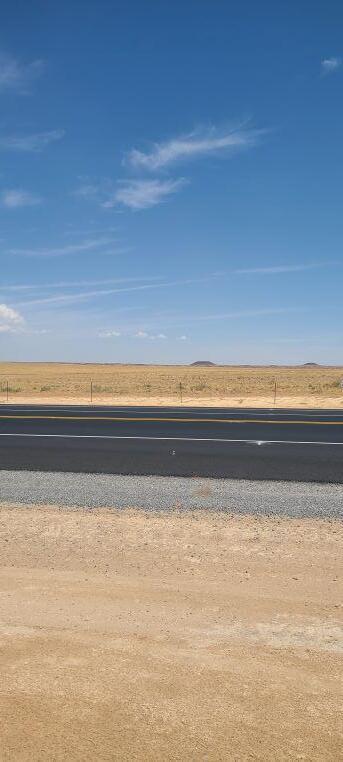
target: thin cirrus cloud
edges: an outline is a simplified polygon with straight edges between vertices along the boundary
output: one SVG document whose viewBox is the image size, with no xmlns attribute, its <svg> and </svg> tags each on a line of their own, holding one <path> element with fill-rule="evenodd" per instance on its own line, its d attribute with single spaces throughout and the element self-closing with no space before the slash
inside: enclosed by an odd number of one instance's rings
<svg viewBox="0 0 343 762">
<path fill-rule="evenodd" d="M 208 321 L 219 321 L 232 319 L 234 320 L 255 317 L 262 317 L 272 315 L 279 315 L 304 312 L 303 308 L 282 307 L 278 308 L 267 308 L 236 311 L 221 313 L 194 315 L 185 315 L 170 319 L 171 318 L 166 319 L 168 323 L 185 325 L 189 322 Z"/>
<path fill-rule="evenodd" d="M 109 208 L 116 205 L 115 194 L 115 187 L 113 181 L 108 178 L 104 178 L 95 182 L 88 178 L 84 179 L 80 178 L 82 183 L 72 192 L 73 196 L 92 201 L 96 201 L 101 205 Z"/>
<path fill-rule="evenodd" d="M 101 204 L 105 208 L 112 208 L 118 205 L 123 205 L 135 211 L 141 210 L 153 207 L 165 201 L 170 196 L 174 194 L 188 183 L 183 177 L 176 180 L 160 180 L 156 179 L 148 180 L 129 180 L 121 181 L 120 186 L 116 192 L 106 201 Z"/>
<path fill-rule="evenodd" d="M 301 338 L 297 337 L 292 338 L 282 337 L 280 338 L 276 337 L 272 337 L 274 338 L 270 338 L 264 339 L 264 343 L 271 344 L 275 344 L 276 346 L 280 344 L 295 344 L 308 343 L 308 339 Z"/>
<path fill-rule="evenodd" d="M 117 338 L 121 336 L 121 331 L 113 329 L 112 330 L 108 330 L 100 331 L 98 334 L 99 338 Z"/>
<path fill-rule="evenodd" d="M 218 155 L 229 156 L 243 148 L 250 147 L 256 144 L 260 131 L 240 127 L 225 131 L 220 131 L 214 127 L 198 130 L 183 136 L 178 137 L 166 142 L 155 143 L 151 151 L 144 152 L 133 148 L 127 156 L 127 162 L 133 167 L 153 171 L 159 170 L 178 162 L 192 160 L 210 155 Z"/>
<path fill-rule="evenodd" d="M 332 73 L 336 71 L 341 67 L 342 63 L 342 59 L 338 57 L 328 57 L 330 58 L 323 59 L 321 62 L 321 70 L 324 75 L 326 75 Z"/>
<path fill-rule="evenodd" d="M 0 150 L 7 151 L 12 151 L 32 153 L 38 153 L 51 143 L 61 140 L 65 134 L 65 130 L 50 130 L 52 131 L 39 132 L 26 135 L 13 135 L 0 137 Z"/>
<path fill-rule="evenodd" d="M 48 290 L 53 289 L 83 287 L 119 284 L 131 282 L 152 281 L 159 281 L 163 280 L 162 276 L 136 276 L 138 277 L 117 278 L 113 279 L 97 280 L 62 281 L 46 283 L 22 284 L 1 284 L 1 290 L 15 292 L 46 289 Z"/>
<path fill-rule="evenodd" d="M 38 196 L 30 192 L 20 189 L 12 189 L 3 191 L 1 198 L 1 203 L 5 208 L 10 209 L 16 209 L 26 207 L 30 207 L 38 205 L 42 203 L 42 199 Z"/>
<path fill-rule="evenodd" d="M 294 273 L 311 270 L 327 266 L 328 263 L 310 263 L 308 264 L 300 264 L 269 266 L 263 267 L 243 268 L 235 270 L 235 274 L 266 274 L 266 275 Z"/>
<path fill-rule="evenodd" d="M 36 257 L 51 257 L 66 256 L 94 250 L 103 246 L 108 245 L 114 242 L 112 238 L 103 237 L 92 239 L 88 239 L 76 244 L 69 244 L 64 246 L 39 249 L 11 249 L 7 252 L 12 255 Z"/>
<path fill-rule="evenodd" d="M 164 333 L 153 334 L 143 330 L 139 330 L 134 333 L 125 333 L 125 336 L 136 339 L 154 340 L 164 340 L 168 338 Z M 123 335 L 121 331 L 116 329 L 110 329 L 98 332 L 98 337 L 108 339 L 121 337 Z"/>
<path fill-rule="evenodd" d="M 11 91 L 15 91 L 19 94 L 27 96 L 30 92 L 32 83 L 40 76 L 44 68 L 44 62 L 38 59 L 28 63 L 22 63 L 15 58 L 5 54 L 0 54 L 0 92 Z"/>
<path fill-rule="evenodd" d="M 17 303 L 20 306 L 46 305 L 53 304 L 76 303 L 100 297 L 113 295 L 114 294 L 134 292 L 157 289 L 170 288 L 177 286 L 190 285 L 209 281 L 213 279 L 214 275 L 210 275 L 204 278 L 198 278 L 183 280 L 158 282 L 146 283 L 138 285 L 128 286 L 118 288 L 102 289 L 96 289 L 89 291 L 71 294 L 63 294 L 22 301 Z"/>
<path fill-rule="evenodd" d="M 164 333 L 152 334 L 146 331 L 140 330 L 133 335 L 134 338 L 142 339 L 155 340 L 165 340 L 167 337 Z"/>
<path fill-rule="evenodd" d="M 264 131 L 250 129 L 243 125 L 231 129 L 221 130 L 214 127 L 199 129 L 191 133 L 178 137 L 166 142 L 155 143 L 150 151 L 145 152 L 133 148 L 125 157 L 123 163 L 135 169 L 156 172 L 178 162 L 198 159 L 211 155 L 229 156 L 241 149 L 255 145 L 259 137 Z M 162 179 L 156 177 L 152 179 L 124 179 L 119 181 L 117 189 L 113 189 L 111 181 L 103 181 L 97 184 L 87 181 L 74 191 L 74 195 L 91 200 L 95 200 L 104 208 L 111 209 L 122 205 L 134 211 L 152 208 L 162 203 L 179 191 L 190 182 L 184 177 L 175 179 L 171 178 Z"/>
<path fill-rule="evenodd" d="M 24 324 L 24 320 L 22 316 L 18 311 L 7 305 L 2 303 L 0 306 L 0 333 L 12 333 L 17 332 L 22 329 Z"/>
<path fill-rule="evenodd" d="M 101 191 L 101 185 L 97 185 L 93 183 L 83 183 L 77 188 L 73 191 L 73 195 L 76 196 L 87 199 L 94 199 L 98 198 Z"/>
</svg>

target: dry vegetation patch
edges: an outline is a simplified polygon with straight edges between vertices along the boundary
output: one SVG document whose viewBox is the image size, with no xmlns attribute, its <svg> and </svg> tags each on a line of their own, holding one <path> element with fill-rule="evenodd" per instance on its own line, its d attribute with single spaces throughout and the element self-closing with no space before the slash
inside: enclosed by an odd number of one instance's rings
<svg viewBox="0 0 343 762">
<path fill-rule="evenodd" d="M 343 394 L 340 384 L 343 374 L 343 368 L 321 367 L 263 367 L 223 366 L 207 367 L 171 366 L 120 365 L 44 363 L 0 363 L 0 401 L 6 401 L 8 392 L 9 402 L 37 401 L 48 402 L 90 402 L 92 381 L 92 402 L 123 404 L 180 404 L 180 383 L 182 387 L 183 404 L 269 406 L 274 404 L 275 381 L 277 388 L 277 405 L 282 406 L 307 406 L 338 407 L 343 405 Z"/>
</svg>

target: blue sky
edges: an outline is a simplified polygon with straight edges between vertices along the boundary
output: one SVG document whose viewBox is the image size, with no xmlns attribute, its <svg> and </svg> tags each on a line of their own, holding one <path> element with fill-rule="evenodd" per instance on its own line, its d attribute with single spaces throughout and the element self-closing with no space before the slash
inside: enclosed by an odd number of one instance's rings
<svg viewBox="0 0 343 762">
<path fill-rule="evenodd" d="M 238 4 L 200 0 L 150 2 L 146 0 L 48 3 L 4 3 L 0 30 L 0 275 L 0 350 L 2 359 L 128 362 L 188 362 L 201 358 L 230 363 L 342 363 L 342 195 L 343 123 L 342 6 L 340 2 L 317 3 L 245 2 Z"/>
</svg>

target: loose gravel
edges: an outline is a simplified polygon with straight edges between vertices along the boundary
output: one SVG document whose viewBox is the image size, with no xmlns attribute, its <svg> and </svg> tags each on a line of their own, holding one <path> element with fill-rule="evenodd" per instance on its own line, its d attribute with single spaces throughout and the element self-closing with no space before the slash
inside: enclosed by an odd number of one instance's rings
<svg viewBox="0 0 343 762">
<path fill-rule="evenodd" d="M 343 485 L 287 482 L 247 481 L 224 479 L 203 479 L 178 477 L 140 476 L 18 471 L 2 470 L 0 474 L 0 501 L 4 503 L 27 504 L 45 504 L 89 508 L 102 507 L 125 508 L 129 507 L 164 511 L 174 509 L 182 511 L 204 509 L 228 513 L 274 515 L 299 517 L 343 518 Z"/>
</svg>

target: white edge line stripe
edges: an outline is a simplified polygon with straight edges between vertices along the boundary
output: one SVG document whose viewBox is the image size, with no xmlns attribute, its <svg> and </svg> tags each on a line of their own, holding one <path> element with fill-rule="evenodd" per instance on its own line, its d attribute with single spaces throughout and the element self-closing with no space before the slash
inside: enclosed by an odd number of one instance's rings
<svg viewBox="0 0 343 762">
<path fill-rule="evenodd" d="M 320 445 L 328 445 L 343 446 L 343 442 L 307 441 L 285 440 L 264 440 L 242 439 L 206 438 L 184 437 L 169 437 L 129 436 L 101 435 L 53 434 L 40 434 L 8 433 L 0 433 L 0 440 L 2 437 L 43 438 L 53 438 L 90 439 L 123 440 L 176 441 L 214 442 L 221 443 L 245 443 L 258 445 L 269 444 Z"/>
</svg>

